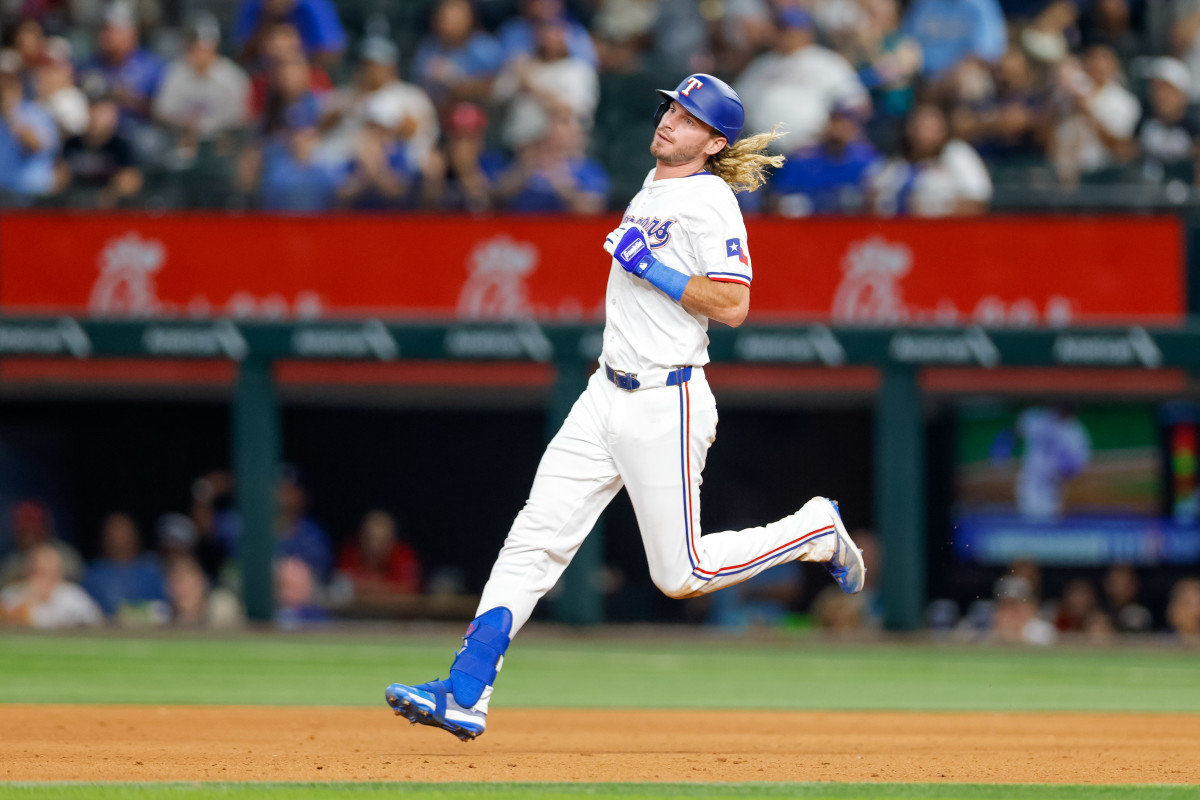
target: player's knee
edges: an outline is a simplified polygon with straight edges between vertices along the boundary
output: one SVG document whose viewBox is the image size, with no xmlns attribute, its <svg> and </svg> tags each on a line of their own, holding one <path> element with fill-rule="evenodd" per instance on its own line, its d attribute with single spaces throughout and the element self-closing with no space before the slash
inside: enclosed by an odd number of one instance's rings
<svg viewBox="0 0 1200 800">
<path fill-rule="evenodd" d="M 693 573 L 680 574 L 676 573 L 671 575 L 653 575 L 652 577 L 657 588 L 664 594 L 673 599 L 684 599 L 700 593 L 697 579 Z"/>
</svg>

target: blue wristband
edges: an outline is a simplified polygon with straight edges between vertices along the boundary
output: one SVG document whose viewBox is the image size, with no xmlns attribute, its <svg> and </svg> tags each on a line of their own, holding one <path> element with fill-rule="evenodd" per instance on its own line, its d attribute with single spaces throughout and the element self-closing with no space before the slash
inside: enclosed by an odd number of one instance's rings
<svg viewBox="0 0 1200 800">
<path fill-rule="evenodd" d="M 672 268 L 655 258 L 651 258 L 651 263 L 645 270 L 642 276 L 653 285 L 677 302 L 680 301 L 690 280 L 689 276 Z"/>
</svg>

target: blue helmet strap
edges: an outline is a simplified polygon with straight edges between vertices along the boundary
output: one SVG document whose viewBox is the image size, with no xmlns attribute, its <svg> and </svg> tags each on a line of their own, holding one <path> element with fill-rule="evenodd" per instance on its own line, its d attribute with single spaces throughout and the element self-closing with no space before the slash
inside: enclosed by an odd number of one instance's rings
<svg viewBox="0 0 1200 800">
<path fill-rule="evenodd" d="M 478 702 L 485 688 L 493 684 L 497 674 L 497 667 L 509 644 L 513 620 L 511 612 L 506 607 L 496 607 L 482 614 L 471 623 L 464 638 L 463 646 L 458 652 L 450 671 L 450 675 L 455 701 L 464 708 L 471 708 Z"/>
</svg>

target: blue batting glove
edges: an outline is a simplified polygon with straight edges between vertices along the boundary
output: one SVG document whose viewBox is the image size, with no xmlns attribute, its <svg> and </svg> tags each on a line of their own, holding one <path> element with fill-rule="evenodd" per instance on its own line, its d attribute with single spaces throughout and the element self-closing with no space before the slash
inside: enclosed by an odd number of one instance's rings
<svg viewBox="0 0 1200 800">
<path fill-rule="evenodd" d="M 647 269 L 655 262 L 645 233 L 635 225 L 621 227 L 611 232 L 605 240 L 604 249 L 608 252 L 620 263 L 623 268 L 637 277 L 643 277 Z"/>
</svg>

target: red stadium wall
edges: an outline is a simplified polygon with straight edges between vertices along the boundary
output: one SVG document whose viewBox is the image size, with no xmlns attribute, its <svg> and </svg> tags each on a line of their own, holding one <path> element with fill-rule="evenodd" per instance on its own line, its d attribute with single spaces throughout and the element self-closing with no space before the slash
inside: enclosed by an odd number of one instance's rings
<svg viewBox="0 0 1200 800">
<path fill-rule="evenodd" d="M 315 217 L 15 213 L 0 216 L 0 311 L 117 315 L 345 316 L 352 315 L 487 318 L 533 315 L 547 322 L 600 318 L 609 260 L 599 247 L 613 220 L 554 217 L 323 216 Z M 1173 217 L 1020 218 L 990 217 L 964 220 L 749 220 L 749 250 L 755 269 L 751 320 L 1018 324 L 1180 320 L 1186 309 L 1185 266 L 1182 224 Z"/>
</svg>

